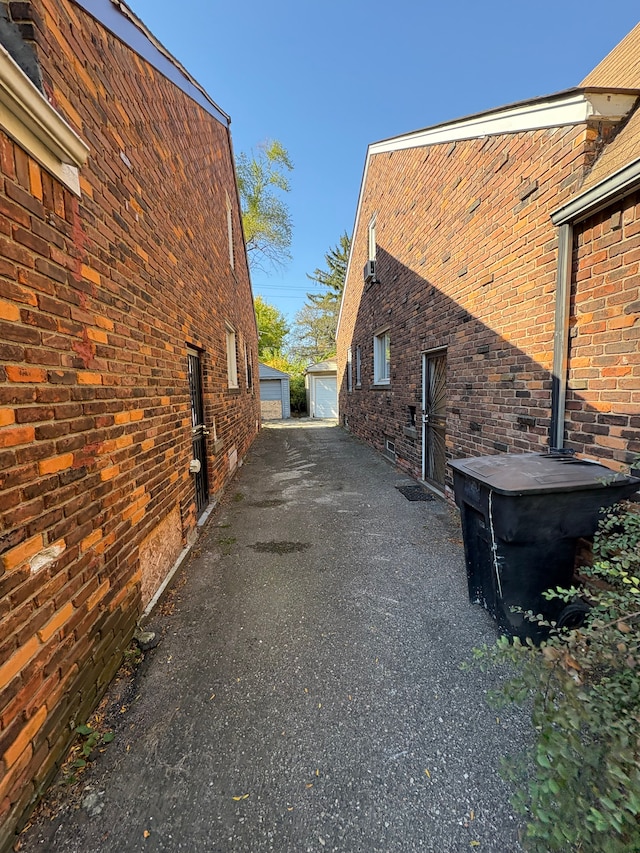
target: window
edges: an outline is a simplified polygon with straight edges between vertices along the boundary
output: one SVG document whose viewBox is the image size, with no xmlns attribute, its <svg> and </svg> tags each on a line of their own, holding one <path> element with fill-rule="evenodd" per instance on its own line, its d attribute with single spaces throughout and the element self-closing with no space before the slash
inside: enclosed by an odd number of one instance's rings
<svg viewBox="0 0 640 853">
<path fill-rule="evenodd" d="M 236 335 L 234 329 L 227 325 L 226 330 L 227 367 L 228 373 L 228 388 L 238 388 L 237 358 L 236 345 Z"/>
<path fill-rule="evenodd" d="M 368 231 L 368 260 L 376 260 L 376 214 L 374 214 L 369 222 Z"/>
<path fill-rule="evenodd" d="M 360 388 L 362 383 L 361 382 L 361 347 L 357 345 L 356 350 L 355 377 L 355 387 Z"/>
<path fill-rule="evenodd" d="M 390 336 L 387 330 L 374 336 L 374 384 L 390 384 Z"/>
<path fill-rule="evenodd" d="M 229 255 L 229 259 L 231 268 L 234 269 L 234 258 L 233 235 L 233 229 L 232 208 L 230 198 L 227 192 L 226 197 L 227 223 Z"/>
<path fill-rule="evenodd" d="M 352 355 L 352 349 L 353 348 L 349 347 L 347 353 L 347 365 L 346 374 L 347 390 L 348 392 L 352 391 L 353 385 Z"/>
</svg>

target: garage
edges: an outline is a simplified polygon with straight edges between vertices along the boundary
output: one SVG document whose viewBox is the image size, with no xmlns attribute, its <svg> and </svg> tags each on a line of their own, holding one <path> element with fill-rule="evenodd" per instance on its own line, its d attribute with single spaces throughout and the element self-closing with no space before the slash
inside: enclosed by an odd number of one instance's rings
<svg viewBox="0 0 640 853">
<path fill-rule="evenodd" d="M 311 417 L 321 419 L 338 419 L 337 366 L 337 361 L 325 361 L 307 368 L 306 377 L 308 400 L 308 410 Z"/>
<path fill-rule="evenodd" d="M 263 421 L 272 420 L 277 420 L 290 417 L 290 378 L 288 374 L 259 362 L 260 397 L 261 405 L 261 416 Z"/>
</svg>

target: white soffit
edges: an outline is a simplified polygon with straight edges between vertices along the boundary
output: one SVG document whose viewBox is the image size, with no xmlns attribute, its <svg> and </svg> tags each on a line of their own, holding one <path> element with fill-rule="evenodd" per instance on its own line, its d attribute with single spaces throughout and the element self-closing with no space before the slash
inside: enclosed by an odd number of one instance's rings
<svg viewBox="0 0 640 853">
<path fill-rule="evenodd" d="M 628 113 L 638 97 L 637 93 L 572 92 L 566 96 L 517 105 L 513 107 L 490 112 L 371 144 L 369 148 L 369 155 L 495 135 L 522 132 L 581 123 L 593 118 L 618 120 Z"/>
<path fill-rule="evenodd" d="M 4 48 L 0 44 L 0 125 L 12 139 L 75 194 L 80 196 L 79 169 L 88 158 L 89 148 L 50 104 L 19 67 Z"/>
</svg>

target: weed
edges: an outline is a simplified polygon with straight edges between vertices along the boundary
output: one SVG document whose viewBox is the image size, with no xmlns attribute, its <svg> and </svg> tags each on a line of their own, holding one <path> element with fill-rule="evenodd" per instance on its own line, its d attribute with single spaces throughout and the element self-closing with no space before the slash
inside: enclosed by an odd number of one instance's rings
<svg viewBox="0 0 640 853">
<path fill-rule="evenodd" d="M 550 590 L 544 596 L 572 603 L 578 596 L 591 606 L 580 628 L 562 629 L 529 612 L 529 620 L 550 627 L 550 635 L 541 647 L 502 637 L 494 647 L 474 650 L 474 658 L 482 663 L 515 665 L 517 673 L 493 696 L 498 704 L 531 702 L 534 743 L 528 753 L 508 759 L 504 774 L 518 786 L 513 806 L 528 818 L 524 841 L 528 850 L 591 853 L 623 853 L 640 849 L 640 622 L 640 516 L 632 504 L 621 504 L 606 513 L 594 540 L 594 564 L 580 571 L 588 578 L 586 587 Z"/>
</svg>

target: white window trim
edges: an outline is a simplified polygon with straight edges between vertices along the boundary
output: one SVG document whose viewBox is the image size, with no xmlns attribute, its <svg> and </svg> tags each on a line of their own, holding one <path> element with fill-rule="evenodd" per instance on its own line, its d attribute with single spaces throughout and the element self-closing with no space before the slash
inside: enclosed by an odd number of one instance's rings
<svg viewBox="0 0 640 853">
<path fill-rule="evenodd" d="M 389 329 L 384 329 L 375 333 L 373 341 L 374 381 L 374 385 L 389 385 L 391 380 L 390 347 L 390 336 Z M 387 359 L 387 346 L 389 350 L 389 359 Z"/>
<path fill-rule="evenodd" d="M 376 261 L 376 223 L 377 213 L 374 213 L 370 220 L 368 227 L 368 260 L 372 261 Z"/>
<path fill-rule="evenodd" d="M 361 388 L 362 384 L 361 367 L 362 363 L 361 350 L 361 346 L 356 346 L 356 354 L 355 377 L 355 388 Z"/>
<path fill-rule="evenodd" d="M 238 380 L 237 359 L 236 333 L 232 326 L 226 324 L 226 343 L 227 361 L 228 387 L 232 389 L 239 388 Z"/>
<path fill-rule="evenodd" d="M 0 125 L 15 142 L 74 193 L 80 197 L 79 168 L 86 162 L 90 149 L 64 119 L 56 112 L 43 95 L 14 61 L 4 47 L 0 46 Z"/>
<path fill-rule="evenodd" d="M 353 390 L 353 366 L 352 351 L 352 347 L 349 347 L 347 351 L 346 378 L 347 387 L 347 391 L 350 392 Z"/>
</svg>

